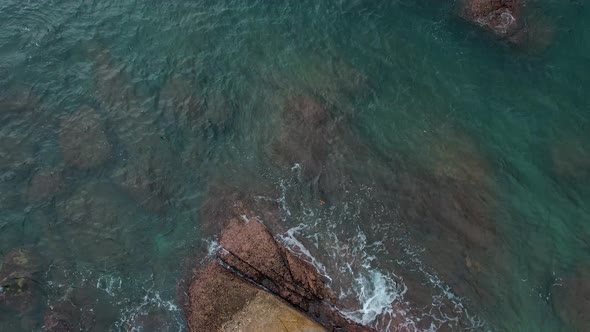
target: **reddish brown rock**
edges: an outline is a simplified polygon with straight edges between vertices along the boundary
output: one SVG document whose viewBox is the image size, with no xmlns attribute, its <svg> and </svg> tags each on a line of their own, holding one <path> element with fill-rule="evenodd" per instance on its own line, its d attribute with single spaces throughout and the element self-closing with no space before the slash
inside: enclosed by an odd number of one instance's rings
<svg viewBox="0 0 590 332">
<path fill-rule="evenodd" d="M 235 275 L 216 263 L 211 263 L 201 271 L 189 287 L 189 301 L 185 307 L 186 318 L 189 331 L 219 331 L 223 323 L 231 319 L 232 315 L 238 312 L 250 301 L 256 296 L 257 289 L 252 287 L 245 281 Z"/>
<path fill-rule="evenodd" d="M 353 331 L 372 331 L 370 329 L 351 322 L 332 309 L 335 299 L 323 276 L 321 276 L 313 266 L 297 257 L 277 242 L 268 230 L 254 217 L 252 213 L 246 210 L 239 218 L 233 218 L 223 232 L 220 242 L 221 248 L 217 257 L 233 269 L 241 273 L 257 284 L 262 286 L 312 316 L 329 329 L 338 328 L 343 328 Z"/>
<path fill-rule="evenodd" d="M 553 291 L 553 303 L 554 309 L 563 321 L 572 327 L 575 331 L 579 332 L 590 331 L 590 270 L 585 271 L 579 271 L 577 274 L 564 279 L 561 285 L 554 286 Z"/>
<path fill-rule="evenodd" d="M 86 106 L 61 121 L 59 140 L 62 153 L 64 160 L 71 166 L 81 169 L 89 169 L 97 167 L 103 164 L 110 158 L 111 152 L 111 145 L 107 137 L 104 126 L 99 114 Z"/>
<path fill-rule="evenodd" d="M 235 219 L 231 221 L 224 231 L 220 241 L 222 249 L 218 255 L 222 261 L 240 271 L 259 284 L 263 285 L 289 302 L 308 310 L 310 300 L 333 300 L 333 296 L 323 279 L 312 266 L 295 257 L 283 247 L 278 244 L 264 226 L 249 213 L 242 216 L 243 220 Z"/>
<path fill-rule="evenodd" d="M 273 236 L 246 204 L 248 200 L 236 193 L 221 200 L 227 204 L 225 211 L 214 209 L 205 215 L 212 217 L 217 229 L 221 224 L 225 227 L 219 241 L 220 248 L 217 253 L 217 257 L 228 270 L 216 263 L 210 265 L 197 275 L 189 287 L 187 318 L 191 331 L 216 331 L 232 316 L 240 311 L 249 312 L 243 308 L 255 299 L 256 292 L 248 290 L 248 283 L 240 278 L 244 277 L 250 282 L 271 292 L 305 313 L 321 324 L 329 330 L 356 331 L 374 331 L 350 321 L 333 309 L 334 297 L 323 276 L 311 265 L 293 254 L 275 240 Z M 212 298 L 221 299 L 218 303 L 211 303 Z"/>
<path fill-rule="evenodd" d="M 41 303 L 42 294 L 40 284 L 42 271 L 40 256 L 30 248 L 18 248 L 9 252 L 3 259 L 2 266 L 0 272 L 0 306 L 8 308 L 22 314 L 30 312 L 38 308 Z"/>
<path fill-rule="evenodd" d="M 522 5 L 520 0 L 461 0 L 460 16 L 469 21 L 488 30 L 498 36 L 503 38 L 507 38 L 518 32 L 522 27 L 521 17 Z"/>
<path fill-rule="evenodd" d="M 39 170 L 34 174 L 29 183 L 26 194 L 27 201 L 31 203 L 47 201 L 56 196 L 63 188 L 63 179 L 61 169 L 48 169 L 44 170 Z"/>
</svg>

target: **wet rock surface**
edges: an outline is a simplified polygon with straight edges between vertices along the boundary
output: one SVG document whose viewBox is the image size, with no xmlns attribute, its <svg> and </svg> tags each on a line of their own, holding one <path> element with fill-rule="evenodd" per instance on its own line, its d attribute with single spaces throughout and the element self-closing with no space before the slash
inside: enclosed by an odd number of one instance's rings
<svg viewBox="0 0 590 332">
<path fill-rule="evenodd" d="M 555 311 L 564 322 L 578 332 L 586 331 L 590 331 L 590 270 L 576 272 L 576 274 L 565 278 L 560 285 L 554 286 L 552 290 L 553 294 L 553 306 Z"/>
<path fill-rule="evenodd" d="M 221 223 L 225 226 L 219 242 L 220 248 L 216 257 L 224 266 L 212 262 L 191 284 L 187 309 L 187 320 L 192 331 L 198 331 L 197 327 L 209 327 L 213 330 L 219 329 L 229 317 L 244 309 L 247 303 L 253 301 L 257 293 L 245 290 L 251 286 L 237 275 L 246 277 L 249 281 L 267 290 L 283 299 L 319 322 L 329 330 L 338 329 L 349 331 L 373 331 L 368 328 L 349 321 L 333 309 L 335 299 L 323 276 L 321 276 L 313 266 L 297 257 L 276 241 L 269 231 L 243 203 L 237 202 L 227 207 L 235 213 L 227 216 L 229 220 Z M 220 298 L 211 292 L 220 292 L 222 299 L 234 298 L 231 303 L 223 299 L 220 304 L 210 304 L 210 298 Z M 216 306 L 227 308 L 224 314 L 219 314 Z M 218 273 L 220 277 L 210 277 Z"/>
<path fill-rule="evenodd" d="M 90 169 L 95 168 L 105 163 L 110 157 L 112 148 L 107 136 L 103 122 L 99 114 L 94 110 L 88 107 L 84 107 L 62 120 L 60 128 L 59 141 L 63 157 L 67 164 L 73 167 L 81 169 Z"/>
<path fill-rule="evenodd" d="M 522 4 L 520 0 L 461 0 L 460 16 L 469 21 L 488 30 L 498 36 L 503 38 L 507 38 L 515 34 L 518 30 L 522 28 L 521 16 L 522 8 Z"/>
</svg>

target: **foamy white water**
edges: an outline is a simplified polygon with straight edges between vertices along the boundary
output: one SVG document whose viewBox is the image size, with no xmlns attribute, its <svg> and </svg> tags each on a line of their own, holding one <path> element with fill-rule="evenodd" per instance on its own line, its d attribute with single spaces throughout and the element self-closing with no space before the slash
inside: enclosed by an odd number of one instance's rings
<svg viewBox="0 0 590 332">
<path fill-rule="evenodd" d="M 278 186 L 281 192 L 278 201 L 283 213 L 285 223 L 292 227 L 279 238 L 288 248 L 308 261 L 327 277 L 333 290 L 338 295 L 338 309 L 349 319 L 375 328 L 384 332 L 396 331 L 402 328 L 406 331 L 436 331 L 443 325 L 458 326 L 459 320 L 467 321 L 470 325 L 469 330 L 485 330 L 485 324 L 477 317 L 471 317 L 464 304 L 437 275 L 420 261 L 421 249 L 407 243 L 404 238 L 397 238 L 395 231 L 382 233 L 383 238 L 369 241 L 367 235 L 363 229 L 363 221 L 360 212 L 371 198 L 372 188 L 362 188 L 363 192 L 350 194 L 349 199 L 332 206 L 310 207 L 298 190 L 301 183 L 299 167 L 293 167 L 293 178 L 279 181 Z M 427 308 L 417 308 L 407 299 L 408 287 L 397 273 L 409 270 L 421 274 L 422 287 L 429 287 L 433 295 L 430 304 Z M 393 256 L 384 245 L 384 241 L 395 241 L 405 247 L 403 257 Z M 301 216 L 295 221 L 292 216 Z M 391 219 L 383 221 L 392 223 Z"/>
</svg>

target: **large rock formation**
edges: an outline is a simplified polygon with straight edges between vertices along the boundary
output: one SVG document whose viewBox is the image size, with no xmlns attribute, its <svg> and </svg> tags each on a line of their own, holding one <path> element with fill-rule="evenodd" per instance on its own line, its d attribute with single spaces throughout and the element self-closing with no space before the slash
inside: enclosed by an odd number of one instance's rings
<svg viewBox="0 0 590 332">
<path fill-rule="evenodd" d="M 248 326 L 255 330 L 244 329 L 244 331 L 254 331 L 259 327 L 281 322 L 281 315 L 293 316 L 297 311 L 273 310 L 268 309 L 269 317 L 259 316 L 251 317 L 251 313 L 260 312 L 252 308 L 270 308 L 272 302 L 280 303 L 261 292 L 260 288 L 264 288 L 315 319 L 329 330 L 340 329 L 347 331 L 373 331 L 371 329 L 349 321 L 333 309 L 334 297 L 325 280 L 314 267 L 291 253 L 282 245 L 278 243 L 264 225 L 242 204 L 237 203 L 227 207 L 235 212 L 230 216 L 219 242 L 220 246 L 217 256 L 219 263 L 213 262 L 201 271 L 189 286 L 189 299 L 185 310 L 190 331 L 231 331 L 230 326 Z M 296 315 L 298 324 L 310 327 L 286 331 L 321 331 L 318 326 Z M 277 325 L 274 330 L 281 331 L 281 325 Z M 248 278 L 246 282 L 242 277 Z"/>
</svg>

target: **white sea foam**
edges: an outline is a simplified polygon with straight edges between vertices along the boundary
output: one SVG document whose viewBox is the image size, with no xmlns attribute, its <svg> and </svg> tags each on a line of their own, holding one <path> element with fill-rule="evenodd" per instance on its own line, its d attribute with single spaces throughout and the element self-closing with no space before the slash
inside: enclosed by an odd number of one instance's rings
<svg viewBox="0 0 590 332">
<path fill-rule="evenodd" d="M 99 276 L 96 284 L 96 288 L 104 291 L 111 296 L 115 296 L 118 291 L 122 288 L 123 281 L 121 277 L 114 275 L 101 275 Z"/>
<path fill-rule="evenodd" d="M 348 318 L 366 325 L 373 325 L 377 319 L 381 316 L 392 313 L 392 304 L 403 295 L 395 281 L 388 275 L 376 270 L 371 270 L 356 277 L 354 288 L 353 288 L 362 307 L 357 310 L 351 311 L 342 311 Z"/>
<path fill-rule="evenodd" d="M 284 222 L 292 227 L 279 238 L 288 248 L 302 256 L 330 280 L 332 288 L 338 297 L 338 308 L 347 318 L 375 328 L 379 331 L 389 332 L 403 328 L 408 331 L 435 331 L 445 324 L 459 327 L 459 319 L 470 321 L 470 330 L 481 330 L 484 325 L 478 318 L 469 314 L 463 303 L 437 275 L 424 266 L 420 259 L 424 252 L 421 248 L 401 237 L 397 237 L 394 223 L 390 220 L 385 207 L 381 207 L 373 213 L 381 213 L 386 216 L 381 223 L 370 225 L 380 230 L 375 234 L 382 234 L 383 238 L 377 241 L 369 241 L 364 231 L 360 228 L 363 223 L 361 211 L 372 198 L 372 189 L 363 187 L 360 192 L 346 192 L 349 198 L 333 206 L 317 208 L 309 205 L 301 191 L 299 169 L 294 167 L 292 179 L 281 179 L 277 184 L 280 190 L 280 196 L 277 200 L 285 218 Z M 409 290 L 402 278 L 396 275 L 396 266 L 402 271 L 414 271 L 420 275 L 424 287 L 431 287 L 434 294 L 428 308 L 415 308 L 405 297 Z M 384 244 L 385 238 L 389 241 L 395 241 L 404 250 L 402 255 L 389 253 Z M 424 327 L 425 318 L 430 322 L 428 327 Z"/>
</svg>

